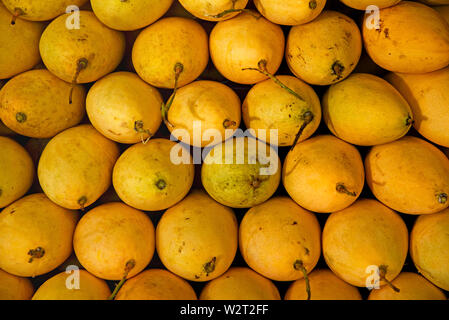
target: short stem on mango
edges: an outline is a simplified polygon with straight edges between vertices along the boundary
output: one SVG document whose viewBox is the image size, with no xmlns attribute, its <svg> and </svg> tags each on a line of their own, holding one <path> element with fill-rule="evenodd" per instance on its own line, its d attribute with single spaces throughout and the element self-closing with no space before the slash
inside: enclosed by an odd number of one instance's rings
<svg viewBox="0 0 449 320">
<path fill-rule="evenodd" d="M 297 134 L 290 150 L 291 152 L 297 144 L 306 127 L 313 121 L 314 117 L 313 113 L 310 111 L 306 111 L 302 116 L 303 121 L 304 121 L 299 130 Z"/>
<path fill-rule="evenodd" d="M 354 192 L 350 192 L 343 183 L 337 183 L 336 188 L 337 192 L 346 194 L 347 195 L 355 197 L 357 194 Z"/>
<path fill-rule="evenodd" d="M 22 15 L 24 15 L 24 11 L 23 10 L 19 8 L 15 8 L 11 22 L 11 25 L 15 25 L 16 23 L 17 18 Z"/>
<path fill-rule="evenodd" d="M 303 98 L 297 93 L 293 90 L 288 87 L 284 84 L 274 75 L 267 71 L 267 61 L 265 60 L 260 60 L 258 63 L 258 67 L 256 68 L 244 68 L 241 70 L 248 70 L 257 71 L 263 74 L 268 77 L 278 85 L 297 98 L 302 101 L 306 100 Z"/>
<path fill-rule="evenodd" d="M 126 281 L 129 273 L 135 266 L 135 264 L 136 264 L 134 259 L 131 259 L 126 263 L 125 268 L 124 274 L 122 279 L 121 280 L 116 286 L 110 297 L 109 296 L 108 300 L 114 300 L 119 291 Z"/>
<path fill-rule="evenodd" d="M 171 128 L 175 127 L 168 121 L 168 112 L 172 104 L 176 94 L 177 93 L 178 85 L 179 78 L 184 69 L 183 63 L 177 62 L 174 67 L 175 78 L 174 85 L 174 89 L 172 94 L 166 104 L 162 103 L 161 108 L 161 110 L 162 118 L 165 124 Z"/>
<path fill-rule="evenodd" d="M 384 281 L 387 285 L 391 287 L 395 292 L 400 292 L 400 289 L 395 286 L 387 279 L 386 278 L 387 271 L 388 267 L 386 265 L 383 265 L 379 266 L 379 274 L 380 280 Z"/>
<path fill-rule="evenodd" d="M 72 104 L 72 100 L 73 92 L 74 88 L 77 83 L 78 78 L 81 71 L 87 68 L 88 64 L 88 60 L 86 58 L 82 58 L 77 61 L 77 65 L 74 77 L 72 81 L 71 86 L 69 97 L 69 104 Z"/>
<path fill-rule="evenodd" d="M 300 270 L 303 274 L 306 285 L 307 299 L 308 300 L 312 299 L 311 298 L 311 291 L 310 284 L 308 276 L 307 271 L 302 261 L 303 260 L 296 260 L 293 265 L 295 270 Z"/>
<path fill-rule="evenodd" d="M 233 126 L 236 126 L 237 123 L 235 121 L 227 119 L 226 118 L 223 122 L 223 127 L 226 129 Z"/>
</svg>

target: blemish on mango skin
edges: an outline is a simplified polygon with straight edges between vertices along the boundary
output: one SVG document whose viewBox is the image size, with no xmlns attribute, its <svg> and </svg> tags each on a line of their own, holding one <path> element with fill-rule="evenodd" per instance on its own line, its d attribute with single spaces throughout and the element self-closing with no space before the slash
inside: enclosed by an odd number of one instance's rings
<svg viewBox="0 0 449 320">
<path fill-rule="evenodd" d="M 22 112 L 18 112 L 16 115 L 16 121 L 20 123 L 24 123 L 27 119 L 27 118 L 26 114 Z"/>
</svg>

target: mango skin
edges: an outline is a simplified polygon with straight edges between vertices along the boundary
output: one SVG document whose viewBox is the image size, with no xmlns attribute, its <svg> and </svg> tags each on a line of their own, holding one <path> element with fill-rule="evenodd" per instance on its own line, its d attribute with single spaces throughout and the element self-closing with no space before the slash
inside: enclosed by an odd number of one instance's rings
<svg viewBox="0 0 449 320">
<path fill-rule="evenodd" d="M 172 148 L 176 147 L 176 143 L 167 139 L 152 139 L 146 144 L 139 143 L 132 146 L 125 151 L 116 162 L 113 171 L 113 182 L 114 188 L 121 200 L 133 207 L 141 210 L 152 211 L 164 210 L 174 205 L 183 199 L 189 191 L 193 183 L 195 169 L 193 164 L 193 160 L 187 150 L 183 148 L 183 152 L 187 154 L 189 161 L 187 164 L 174 164 L 171 159 L 171 152 Z"/>
<path fill-rule="evenodd" d="M 247 68 L 257 68 L 260 61 L 265 60 L 267 64 L 266 68 L 269 73 L 275 74 L 279 67 L 283 59 L 285 42 L 285 38 L 280 26 L 273 23 L 260 16 L 255 12 L 243 12 L 234 18 L 229 20 L 217 22 L 210 35 L 209 43 L 211 58 L 218 71 L 227 79 L 240 84 L 253 84 L 269 78 L 257 71 L 251 70 L 241 70 Z"/>
<path fill-rule="evenodd" d="M 396 292 L 389 286 L 384 286 L 379 289 L 373 289 L 369 295 L 368 300 L 446 300 L 445 293 L 421 276 L 415 273 L 407 272 L 403 272 L 396 277 L 392 282 L 393 285 L 400 289 L 400 292 Z"/>
<path fill-rule="evenodd" d="M 16 276 L 8 273 L 0 269 L 0 300 L 30 300 L 34 292 L 34 288 L 30 279 Z"/>
<path fill-rule="evenodd" d="M 203 20 L 212 21 L 216 21 L 227 20 L 232 18 L 239 14 L 239 12 L 232 12 L 227 14 L 220 18 L 216 18 L 212 16 L 218 15 L 226 10 L 233 9 L 244 9 L 249 1 L 247 0 L 236 0 L 232 5 L 232 2 L 228 0 L 214 0 L 213 2 L 206 0 L 179 0 L 179 3 L 190 13 L 196 17 Z"/>
<path fill-rule="evenodd" d="M 151 24 L 156 21 L 166 13 L 172 4 L 174 0 L 150 1 L 146 0 L 120 1 L 114 1 L 92 0 L 91 4 L 93 11 L 100 21 L 110 28 L 123 31 L 130 31 L 143 28 Z"/>
<path fill-rule="evenodd" d="M 79 289 L 68 289 L 66 283 L 69 277 L 74 275 L 73 271 L 70 273 L 62 272 L 52 277 L 43 283 L 33 295 L 32 300 L 106 300 L 111 294 L 109 287 L 105 281 L 97 278 L 84 270 L 79 270 Z"/>
<path fill-rule="evenodd" d="M 435 213 L 443 210 L 449 206 L 449 159 L 435 146 L 419 138 L 408 136 L 394 142 L 373 147 L 365 159 L 366 180 L 368 185 L 376 198 L 394 210 L 404 213 L 418 215 Z"/>
<path fill-rule="evenodd" d="M 365 20 L 363 24 L 363 37 L 366 50 L 376 64 L 389 71 L 405 73 L 425 73 L 435 71 L 445 67 L 449 65 L 449 26 L 439 13 L 427 6 L 420 3 L 407 1 L 401 1 L 396 5 L 385 9 L 381 9 L 379 14 L 381 18 L 380 29 L 372 28 L 368 29 Z"/>
<path fill-rule="evenodd" d="M 423 74 L 415 74 L 391 73 L 386 76 L 386 80 L 390 82 L 402 95 L 408 102 L 414 115 L 414 128 L 422 135 L 429 140 L 442 146 L 449 147 L 449 131 L 447 127 L 449 120 L 449 66 L 440 70 Z"/>
<path fill-rule="evenodd" d="M 80 10 L 80 29 L 67 29 L 66 21 L 70 14 L 62 15 L 52 21 L 44 31 L 40 40 L 39 47 L 40 53 L 43 61 L 48 70 L 61 79 L 70 83 L 74 82 L 77 73 L 78 63 L 81 59 L 87 59 L 87 67 L 81 70 L 76 80 L 76 83 L 86 83 L 95 81 L 111 72 L 118 66 L 124 55 L 125 47 L 125 39 L 124 34 L 118 31 L 110 29 L 102 24 L 96 17 L 93 12 Z"/>
<path fill-rule="evenodd" d="M 339 82 L 349 76 L 356 66 L 361 57 L 362 47 L 362 40 L 360 31 L 357 25 L 352 19 L 345 15 L 335 11 L 325 10 L 314 20 L 306 24 L 292 27 L 288 36 L 286 50 L 286 60 L 290 69 L 297 77 L 310 84 L 317 85 L 328 85 Z"/>
<path fill-rule="evenodd" d="M 203 186 L 209 195 L 221 204 L 234 208 L 248 208 L 261 203 L 269 199 L 275 192 L 280 182 L 281 170 L 281 165 L 280 160 L 274 149 L 262 142 L 260 143 L 255 142 L 249 143 L 250 138 L 244 137 L 237 137 L 217 145 L 211 149 L 205 158 L 201 171 L 201 178 Z M 257 161 L 257 157 L 259 152 L 267 156 L 268 165 Z M 271 174 L 262 174 L 261 169 L 268 168 L 270 165 L 278 167 L 271 167 Z M 243 153 L 239 154 L 242 149 Z"/>
<path fill-rule="evenodd" d="M 201 121 L 201 137 L 210 129 L 220 131 L 222 139 L 226 139 L 226 129 L 231 130 L 239 128 L 241 120 L 241 104 L 240 99 L 232 89 L 220 82 L 201 80 L 189 84 L 179 89 L 168 112 L 167 119 L 174 127 L 167 126 L 170 132 L 176 135 L 176 129 L 185 130 L 189 133 L 190 141 L 180 136 L 176 138 L 183 142 L 198 147 L 205 147 L 217 142 L 212 139 L 201 139 L 201 141 L 194 140 L 194 121 Z"/>
<path fill-rule="evenodd" d="M 322 98 L 323 118 L 330 131 L 339 138 L 353 144 L 361 146 L 369 146 L 387 143 L 403 137 L 409 130 L 413 121 L 413 115 L 410 107 L 407 102 L 395 88 L 382 78 L 368 74 L 353 74 L 346 79 L 331 86 Z"/>
<path fill-rule="evenodd" d="M 35 174 L 35 168 L 32 160 L 29 154 L 23 147 L 13 140 L 9 138 L 0 136 L 0 150 L 2 150 L 0 154 L 0 208 L 6 207 L 23 196 L 32 185 Z"/>
<path fill-rule="evenodd" d="M 200 295 L 200 300 L 281 300 L 280 295 L 276 286 L 268 279 L 267 279 L 250 269 L 245 267 L 232 267 L 224 274 L 222 276 L 207 283 Z"/>
<path fill-rule="evenodd" d="M 72 243 L 73 235 L 79 216 L 77 212 L 65 209 L 53 203 L 43 193 L 37 193 L 25 197 L 15 202 L 3 210 L 0 214 L 0 268 L 7 272 L 17 276 L 26 277 L 38 276 L 52 271 L 64 262 L 72 252 Z M 35 250 L 41 247 L 44 251 L 42 257 L 34 257 L 30 254 L 30 250 Z"/>
<path fill-rule="evenodd" d="M 219 277 L 231 266 L 237 250 L 238 240 L 238 230 L 237 219 L 231 209 L 219 204 L 202 191 L 194 191 L 179 203 L 166 211 L 159 222 L 156 231 L 156 243 L 158 255 L 166 268 L 177 275 L 192 281 L 208 281 Z"/>
<path fill-rule="evenodd" d="M 66 13 L 66 8 L 72 5 L 80 7 L 87 3 L 88 0 L 47 0 L 43 1 L 25 0 L 2 0 L 4 4 L 11 13 L 11 15 L 15 13 L 16 8 L 20 8 L 22 11 L 19 16 L 21 20 L 22 19 L 33 21 L 44 21 L 51 20 L 64 13 Z"/>
<path fill-rule="evenodd" d="M 447 254 L 449 246 L 447 231 L 449 227 L 449 209 L 447 209 L 435 214 L 422 216 L 418 217 L 412 230 L 410 236 L 410 252 L 413 262 L 420 273 L 435 285 L 447 291 L 449 290 L 449 258 Z"/>
<path fill-rule="evenodd" d="M 288 153 L 283 165 L 282 178 L 284 187 L 293 200 L 306 209 L 315 212 L 325 213 L 338 211 L 348 207 L 357 200 L 363 188 L 365 175 L 363 162 L 359 152 L 355 147 L 331 135 L 319 135 L 301 143 Z M 337 191 L 339 185 L 344 186 L 349 194 Z"/>
<path fill-rule="evenodd" d="M 139 78 L 136 74 L 128 72 L 115 72 L 104 77 L 96 82 L 89 91 L 86 102 L 86 109 L 89 119 L 95 128 L 106 137 L 116 142 L 130 144 L 144 141 L 156 133 L 160 126 L 162 121 L 160 109 L 163 101 L 160 92 L 155 88 L 149 85 Z"/>
<path fill-rule="evenodd" d="M 178 88 L 190 83 L 200 76 L 207 66 L 209 58 L 208 38 L 207 34 L 201 25 L 192 19 L 177 17 L 170 17 L 164 18 L 151 25 L 142 31 L 137 38 L 134 44 L 132 52 L 132 61 L 137 73 L 143 80 L 152 85 L 159 88 L 169 88 L 173 89 L 175 84 L 175 67 L 178 63 L 182 63 L 183 69 L 179 77 Z"/>
<path fill-rule="evenodd" d="M 20 73 L 31 69 L 40 62 L 39 46 L 39 42 L 41 35 L 44 30 L 44 23 L 32 22 L 20 19 L 17 19 L 15 25 L 11 25 L 12 15 L 4 6 L 0 1 L 0 79 L 8 79 Z"/>
<path fill-rule="evenodd" d="M 255 130 L 255 136 L 273 145 L 286 146 L 292 145 L 300 128 L 304 122 L 304 114 L 309 111 L 313 114 L 313 121 L 307 125 L 298 141 L 299 142 L 303 141 L 310 137 L 317 129 L 321 120 L 321 108 L 319 99 L 313 88 L 308 85 L 301 80 L 295 77 L 283 75 L 276 76 L 279 81 L 302 97 L 305 101 L 300 100 L 270 79 L 258 83 L 251 88 L 246 97 L 243 103 L 242 108 L 243 117 L 246 127 Z M 278 129 L 278 140 L 271 137 L 270 133 L 270 129 Z M 265 136 L 260 135 L 258 130 L 264 130 Z"/>
<path fill-rule="evenodd" d="M 160 269 L 150 269 L 142 272 L 136 276 L 128 280 L 120 290 L 114 300 L 197 300 L 196 294 L 191 285 L 185 280 L 166 270 Z"/>
<path fill-rule="evenodd" d="M 82 209 L 94 203 L 110 186 L 113 166 L 119 155 L 118 145 L 103 136 L 90 125 L 80 125 L 61 132 L 50 141 L 45 148 L 40 158 L 37 171 L 40 184 L 44 192 L 52 201 L 63 207 L 70 209 Z"/>
<path fill-rule="evenodd" d="M 155 238 L 154 227 L 148 216 L 144 213 L 119 202 L 114 202 L 101 205 L 91 210 L 82 217 L 75 230 L 73 241 L 73 245 L 77 258 L 84 268 L 97 277 L 108 280 L 121 280 L 124 275 L 125 269 L 128 263 L 133 260 L 135 265 L 129 272 L 127 278 L 131 278 L 141 272 L 149 263 L 153 256 L 155 248 Z"/>
<path fill-rule="evenodd" d="M 408 248 L 408 230 L 403 220 L 399 215 L 376 200 L 360 199 L 351 206 L 341 211 L 332 213 L 327 220 L 322 234 L 323 254 L 326 262 L 330 269 L 340 278 L 352 285 L 365 288 L 369 274 L 366 269 L 370 266 L 387 266 L 386 278 L 391 282 L 400 272 L 406 259 Z M 379 285 L 384 286 L 385 282 L 381 280 Z"/>
<path fill-rule="evenodd" d="M 365 11 L 366 10 L 368 6 L 372 5 L 376 6 L 380 9 L 381 9 L 393 6 L 399 3 L 402 0 L 341 0 L 344 4 L 352 8 Z"/>
<path fill-rule="evenodd" d="M 321 12 L 326 4 L 326 0 L 314 0 L 306 1 L 286 0 L 282 1 L 272 0 L 254 0 L 254 3 L 261 14 L 267 19 L 276 24 L 287 25 L 299 25 L 307 23 L 315 19 Z"/>
<path fill-rule="evenodd" d="M 309 279 L 311 291 L 311 295 L 310 300 L 362 300 L 361 294 L 357 288 L 347 283 L 336 276 L 331 270 L 325 269 L 318 269 L 309 274 Z M 291 284 L 286 292 L 284 300 L 307 300 L 306 284 L 304 279 L 299 279 Z"/>
<path fill-rule="evenodd" d="M 270 279 L 278 281 L 290 281 L 303 278 L 303 271 L 295 268 L 295 263 L 300 260 L 307 272 L 311 272 L 319 260 L 321 252 L 321 230 L 317 219 L 314 214 L 300 207 L 288 197 L 275 197 L 257 206 L 251 208 L 244 216 L 239 229 L 239 245 L 241 254 L 247 263 L 253 270 Z"/>
<path fill-rule="evenodd" d="M 75 86 L 73 90 L 72 103 L 69 103 L 69 97 L 71 85 L 61 80 L 52 74 L 47 70 L 42 69 L 40 70 L 32 70 L 18 75 L 12 79 L 4 86 L 0 92 L 0 117 L 5 125 L 14 131 L 22 135 L 34 138 L 50 138 L 62 131 L 78 124 L 82 119 L 85 113 L 85 101 L 86 93 L 84 88 L 80 85 Z"/>
</svg>

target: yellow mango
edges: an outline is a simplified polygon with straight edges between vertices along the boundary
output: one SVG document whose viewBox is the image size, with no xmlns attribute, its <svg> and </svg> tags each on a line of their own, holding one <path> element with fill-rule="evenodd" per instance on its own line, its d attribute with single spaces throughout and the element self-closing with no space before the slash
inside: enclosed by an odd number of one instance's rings
<svg viewBox="0 0 449 320">
<path fill-rule="evenodd" d="M 44 23 L 25 21 L 27 20 L 17 19 L 14 24 L 11 23 L 12 15 L 4 6 L 0 1 L 0 79 L 5 79 L 10 78 L 20 73 L 31 69 L 40 62 L 39 47 L 39 41 L 44 28 Z"/>
<path fill-rule="evenodd" d="M 139 78 L 136 74 L 128 72 L 116 72 L 106 76 L 95 83 L 88 92 L 86 103 L 86 109 L 89 119 L 94 127 L 105 136 L 110 139 L 120 143 L 136 143 L 147 139 L 153 136 L 158 130 L 162 121 L 160 108 L 163 101 L 161 95 L 157 89 L 149 85 Z"/>
<path fill-rule="evenodd" d="M 80 85 L 75 86 L 73 89 L 71 104 L 68 98 L 71 89 L 71 85 L 56 77 L 47 70 L 42 69 L 40 70 L 32 70 L 18 75 L 12 79 L 4 86 L 0 92 L 0 117 L 4 124 L 12 130 L 22 135 L 35 138 L 50 138 L 62 131 L 78 124 L 84 116 L 85 112 L 85 103 L 86 93 L 84 88 Z"/>
<path fill-rule="evenodd" d="M 80 17 L 80 23 L 79 28 L 68 29 L 66 23 L 69 14 L 62 15 L 52 21 L 47 27 L 43 33 L 39 44 L 40 52 L 43 61 L 48 70 L 61 79 L 67 82 L 74 83 L 86 83 L 95 81 L 113 71 L 119 64 L 123 57 L 125 48 L 125 38 L 122 32 L 110 29 L 101 23 L 96 17 L 93 12 L 87 11 L 79 11 Z"/>
<path fill-rule="evenodd" d="M 315 19 L 321 12 L 326 4 L 326 0 L 314 0 L 306 1 L 286 0 L 281 1 L 275 0 L 254 0 L 254 3 L 261 14 L 271 22 L 282 25 L 299 25 L 307 23 Z"/>
<path fill-rule="evenodd" d="M 309 279 L 311 295 L 311 300 L 362 300 L 361 294 L 357 288 L 347 283 L 339 278 L 331 271 L 327 269 L 319 269 L 321 270 L 316 270 L 309 274 Z M 307 300 L 306 283 L 304 279 L 299 279 L 290 285 L 285 295 L 285 300 Z"/>
<path fill-rule="evenodd" d="M 407 272 L 403 272 L 396 278 L 391 283 L 400 289 L 400 292 L 396 292 L 390 286 L 384 286 L 379 289 L 373 289 L 369 295 L 368 300 L 446 300 L 445 294 L 439 289 L 423 277 L 415 273 Z"/>
<path fill-rule="evenodd" d="M 34 289 L 32 283 L 30 279 L 16 276 L 8 273 L 0 269 L 0 300 L 30 300 L 34 293 Z"/>
<path fill-rule="evenodd" d="M 6 207 L 23 196 L 32 185 L 35 173 L 35 170 L 33 162 L 27 151 L 19 144 L 10 138 L 0 136 L 0 208 Z"/>
<path fill-rule="evenodd" d="M 365 159 L 366 180 L 368 185 L 376 198 L 394 210 L 408 214 L 429 214 L 441 211 L 449 206 L 449 159 L 435 146 L 419 138 L 408 136 L 394 142 L 373 147 Z"/>
<path fill-rule="evenodd" d="M 115 299 L 116 300 L 197 300 L 196 293 L 187 281 L 166 270 L 160 269 L 150 269 L 142 272 L 136 276 L 128 280 L 119 291 Z"/>
<path fill-rule="evenodd" d="M 215 130 L 219 132 L 224 141 L 226 137 L 226 129 L 230 130 L 239 128 L 241 117 L 241 103 L 239 98 L 235 92 L 227 86 L 219 82 L 203 80 L 191 83 L 179 89 L 176 94 L 167 115 L 168 122 L 174 126 L 169 125 L 168 128 L 176 137 L 176 130 L 179 129 L 189 134 L 190 140 L 183 139 L 181 135 L 177 138 L 184 143 L 198 147 L 205 147 L 212 143 L 218 143 L 211 138 L 209 140 L 206 135 L 206 130 Z M 199 133 L 204 138 L 200 141 L 194 140 L 194 135 Z M 200 125 L 201 129 L 196 134 L 194 128 Z"/>
<path fill-rule="evenodd" d="M 164 210 L 172 206 L 182 200 L 188 193 L 193 183 L 194 175 L 194 167 L 192 159 L 188 153 L 189 164 L 176 164 L 172 161 L 171 156 L 172 149 L 176 147 L 176 143 L 167 139 L 152 139 L 146 144 L 139 143 L 132 146 L 122 153 L 114 167 L 113 174 L 113 185 L 120 199 L 129 205 L 140 210 L 153 211 Z"/>
<path fill-rule="evenodd" d="M 408 230 L 402 218 L 395 212 L 377 201 L 368 199 L 362 199 L 345 209 L 331 214 L 327 220 L 322 234 L 323 254 L 326 262 L 330 269 L 340 278 L 352 285 L 364 288 L 369 283 L 370 267 L 378 268 L 380 277 L 380 285 L 384 285 L 387 279 L 391 282 L 400 272 L 406 259 L 408 248 Z"/>
<path fill-rule="evenodd" d="M 284 164 L 282 177 L 284 186 L 289 195 L 301 206 L 309 211 L 326 213 L 338 211 L 348 207 L 359 197 L 364 185 L 364 168 L 362 159 L 357 149 L 353 146 L 331 135 L 319 135 L 299 144 L 287 154 Z"/>
<path fill-rule="evenodd" d="M 179 203 L 166 211 L 157 225 L 156 234 L 156 244 L 158 255 L 166 268 L 175 274 L 191 281 L 207 281 L 219 277 L 232 265 L 237 249 L 238 229 L 237 220 L 232 210 L 216 202 L 202 191 L 194 191 Z"/>
<path fill-rule="evenodd" d="M 128 279 L 140 273 L 149 263 L 153 257 L 155 246 L 155 238 L 154 227 L 148 216 L 144 213 L 119 202 L 114 202 L 98 206 L 85 214 L 81 219 L 76 227 L 73 240 L 73 246 L 77 257 L 84 268 L 95 276 L 107 280 L 121 280 L 125 275 Z"/>
<path fill-rule="evenodd" d="M 247 263 L 253 270 L 270 279 L 278 281 L 290 281 L 299 279 L 304 277 L 304 272 L 311 272 L 319 260 L 321 252 L 321 228 L 315 215 L 299 206 L 288 197 L 275 197 L 259 205 L 252 207 L 244 216 L 239 228 L 239 245 L 241 254 Z"/>
<path fill-rule="evenodd" d="M 110 296 L 111 292 L 106 282 L 106 281 L 99 279 L 84 270 L 79 270 L 77 274 L 63 272 L 52 277 L 43 283 L 33 295 L 32 300 L 105 300 Z M 67 284 L 69 284 L 74 287 L 67 287 Z M 76 278 L 76 280 L 72 280 L 69 278 Z M 77 289 L 76 285 L 80 285 Z"/>
<path fill-rule="evenodd" d="M 276 73 L 283 59 L 285 40 L 281 27 L 267 20 L 254 11 L 244 12 L 233 18 L 225 21 L 221 21 L 216 24 L 211 33 L 209 41 L 211 58 L 218 71 L 227 79 L 240 84 L 254 84 L 268 78 L 267 76 L 255 70 L 243 70 L 247 68 L 258 68 L 259 63 L 263 60 L 266 64 L 266 70 L 272 74 Z"/>
<path fill-rule="evenodd" d="M 181 87 L 197 79 L 207 66 L 209 57 L 208 41 L 208 37 L 202 26 L 197 22 L 192 19 L 177 17 L 170 17 L 164 18 L 151 25 L 142 31 L 137 38 L 134 44 L 132 52 L 132 59 L 134 67 L 141 78 L 148 83 L 156 87 L 165 88 L 174 88 L 177 75 L 178 73 L 179 79 L 176 86 Z"/>
<path fill-rule="evenodd" d="M 12 14 L 22 19 L 34 21 L 44 21 L 51 20 L 64 13 L 66 13 L 67 8 L 72 5 L 79 7 L 83 6 L 88 0 L 47 0 L 43 1 L 27 0 L 2 0 L 3 3 L 8 9 Z"/>
<path fill-rule="evenodd" d="M 215 21 L 226 20 L 234 17 L 239 14 L 239 11 L 231 11 L 234 10 L 240 10 L 245 8 L 249 0 L 216 0 L 212 1 L 206 0 L 179 0 L 179 3 L 189 12 L 196 17 L 204 20 L 211 21 Z"/>
<path fill-rule="evenodd" d="M 0 268 L 7 272 L 17 276 L 26 277 L 38 276 L 52 271 L 64 262 L 72 252 L 72 243 L 73 235 L 79 216 L 77 212 L 65 209 L 53 203 L 42 193 L 27 196 L 15 202 L 3 210 L 0 214 Z"/>
<path fill-rule="evenodd" d="M 319 99 L 313 88 L 302 81 L 292 76 L 281 75 L 276 77 L 279 81 L 300 96 L 303 100 L 300 99 L 286 90 L 270 79 L 258 83 L 251 88 L 244 101 L 242 107 L 243 118 L 247 128 L 255 130 L 255 136 L 260 139 L 270 143 L 271 145 L 290 146 L 294 143 L 297 134 L 307 118 L 309 112 L 313 117 L 312 121 L 306 125 L 298 141 L 299 142 L 303 141 L 310 137 L 317 129 L 321 120 L 321 108 Z M 277 140 L 271 136 L 271 129 L 277 130 Z M 258 131 L 262 129 L 263 137 Z"/>
<path fill-rule="evenodd" d="M 50 141 L 45 148 L 40 158 L 38 166 L 38 176 L 40 184 L 45 194 L 54 202 L 67 209 L 83 209 L 96 201 L 110 186 L 113 166 L 119 155 L 118 145 L 103 136 L 90 125 L 82 125 L 62 131 Z"/>
<path fill-rule="evenodd" d="M 250 269 L 242 267 L 233 267 L 220 277 L 209 282 L 206 285 L 203 289 L 200 296 L 200 300 L 281 300 L 280 295 L 278 290 L 272 282 Z"/>
<path fill-rule="evenodd" d="M 389 71 L 405 73 L 424 73 L 438 70 L 449 65 L 449 25 L 437 11 L 423 4 L 409 1 L 401 1 L 397 5 L 387 8 L 381 9 L 379 13 L 380 17 L 379 28 L 367 23 L 367 19 L 372 19 L 371 14 L 366 14 L 363 26 L 363 37 L 366 50 L 376 64 Z"/>
<path fill-rule="evenodd" d="M 345 15 L 335 11 L 329 11 L 325 10 L 317 18 L 309 23 L 292 27 L 288 36 L 286 50 L 286 60 L 291 71 L 299 78 L 310 84 L 317 85 L 329 85 L 340 81 L 349 76 L 356 66 L 360 58 L 362 50 L 362 42 L 360 30 L 354 21 Z"/>
<path fill-rule="evenodd" d="M 435 285 L 446 291 L 449 291 L 449 257 L 447 253 L 449 252 L 449 239 L 448 234 L 449 224 L 449 208 L 442 212 L 418 217 L 413 227 L 410 237 L 410 252 L 413 262 L 420 273 Z"/>
<path fill-rule="evenodd" d="M 449 118 L 449 67 L 433 72 L 422 74 L 391 73 L 386 76 L 386 80 L 390 82 L 402 95 L 408 102 L 414 115 L 414 126 L 419 133 L 429 140 L 442 146 L 449 147 L 449 132 L 448 128 Z"/>
<path fill-rule="evenodd" d="M 407 102 L 395 88 L 382 78 L 368 74 L 353 74 L 342 82 L 332 85 L 324 95 L 322 100 L 323 112 L 323 119 L 332 133 L 341 139 L 355 145 L 370 146 L 391 142 L 403 137 L 409 130 L 413 122 L 413 115 L 410 107 Z"/>
<path fill-rule="evenodd" d="M 90 1 L 93 11 L 100 21 L 110 28 L 118 30 L 129 31 L 143 28 L 156 21 L 166 13 L 172 4 L 174 0 L 164 0 L 156 1 L 140 0 L 126 1 L 128 0 L 114 1 L 92 0 Z"/>
</svg>

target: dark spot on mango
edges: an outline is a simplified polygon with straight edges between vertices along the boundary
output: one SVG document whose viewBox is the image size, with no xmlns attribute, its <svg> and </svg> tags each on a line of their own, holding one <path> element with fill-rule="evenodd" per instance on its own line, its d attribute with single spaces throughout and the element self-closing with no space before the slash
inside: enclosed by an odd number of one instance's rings
<svg viewBox="0 0 449 320">
<path fill-rule="evenodd" d="M 22 123 L 26 121 L 27 119 L 27 117 L 25 113 L 19 112 L 17 113 L 16 114 L 16 118 L 17 122 Z"/>
<path fill-rule="evenodd" d="M 42 247 L 38 247 L 34 249 L 30 249 L 27 254 L 31 256 L 28 262 L 29 263 L 33 262 L 34 259 L 39 259 L 43 257 L 45 253 L 45 249 L 43 249 Z"/>
<path fill-rule="evenodd" d="M 166 188 L 166 184 L 165 180 L 161 179 L 157 181 L 155 185 L 156 185 L 156 187 L 160 190 L 162 190 Z"/>
<path fill-rule="evenodd" d="M 317 5 L 317 4 L 316 0 L 313 0 L 309 1 L 309 8 L 312 10 L 316 9 Z"/>
</svg>

